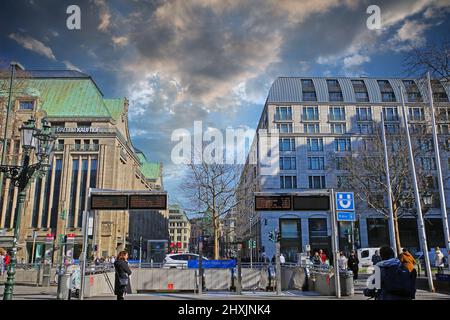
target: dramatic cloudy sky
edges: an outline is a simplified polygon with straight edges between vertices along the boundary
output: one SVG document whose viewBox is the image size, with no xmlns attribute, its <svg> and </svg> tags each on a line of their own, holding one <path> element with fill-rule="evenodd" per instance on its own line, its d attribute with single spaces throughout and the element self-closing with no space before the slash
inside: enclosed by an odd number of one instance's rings
<svg viewBox="0 0 450 320">
<path fill-rule="evenodd" d="M 106 97 L 128 97 L 130 101 L 130 126 L 134 144 L 145 152 L 150 160 L 164 162 L 166 188 L 174 193 L 182 177 L 179 169 L 170 162 L 170 153 L 174 144 L 170 140 L 172 130 L 179 128 L 192 129 L 194 120 L 202 120 L 205 128 L 255 127 L 271 84 L 277 76 L 365 75 L 374 76 L 402 76 L 402 57 L 411 47 L 441 42 L 450 33 L 450 0 L 405 0 L 401 1 L 315 0 L 98 0 L 3 0 L 0 15 L 0 61 L 7 62 L 13 59 L 20 61 L 27 69 L 78 69 L 93 76 Z M 81 9 L 81 30 L 67 30 L 66 25 L 66 7 L 76 3 Z M 381 8 L 382 29 L 375 31 L 366 28 L 367 6 L 375 4 Z"/>
</svg>

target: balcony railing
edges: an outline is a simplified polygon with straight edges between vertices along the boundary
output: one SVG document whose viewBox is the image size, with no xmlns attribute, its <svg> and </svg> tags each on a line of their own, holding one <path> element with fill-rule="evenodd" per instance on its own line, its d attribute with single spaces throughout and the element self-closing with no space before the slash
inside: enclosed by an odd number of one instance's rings
<svg viewBox="0 0 450 320">
<path fill-rule="evenodd" d="M 64 149 L 64 144 L 55 144 L 53 148 L 53 151 L 63 151 Z"/>
<path fill-rule="evenodd" d="M 92 152 L 99 151 L 99 144 L 73 144 L 75 145 L 70 145 L 70 151 L 79 151 Z"/>
</svg>

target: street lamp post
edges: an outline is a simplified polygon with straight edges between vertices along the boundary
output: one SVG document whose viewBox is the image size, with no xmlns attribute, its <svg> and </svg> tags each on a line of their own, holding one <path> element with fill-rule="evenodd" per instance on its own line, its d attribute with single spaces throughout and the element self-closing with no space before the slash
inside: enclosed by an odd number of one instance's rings
<svg viewBox="0 0 450 320">
<path fill-rule="evenodd" d="M 1 164 L 3 167 L 5 160 L 7 150 L 7 143 L 8 139 L 7 138 L 9 123 L 9 119 L 11 111 L 11 106 L 13 89 L 13 85 L 15 74 L 16 69 L 20 70 L 24 70 L 24 67 L 19 63 L 14 61 L 10 63 L 11 70 L 10 72 L 9 89 L 8 98 L 6 110 L 6 119 L 4 128 L 4 132 L 2 144 Z M 0 173 L 0 193 L 2 192 L 3 186 L 3 170 Z"/>
<path fill-rule="evenodd" d="M 0 165 L 0 171 L 6 175 L 18 189 L 18 205 L 16 211 L 17 218 L 14 227 L 14 236 L 13 241 L 11 262 L 8 267 L 7 278 L 4 291 L 3 300 L 12 300 L 16 269 L 17 257 L 17 245 L 20 235 L 21 218 L 26 195 L 26 190 L 30 181 L 35 174 L 44 174 L 47 170 L 49 166 L 50 158 L 53 146 L 54 138 L 51 132 L 49 123 L 44 118 L 42 121 L 42 129 L 37 129 L 35 125 L 35 120 L 31 118 L 20 128 L 21 134 L 21 142 L 24 153 L 24 157 L 22 166 L 8 165 Z M 38 160 L 36 164 L 30 164 L 30 156 L 33 149 L 37 149 L 35 153 Z"/>
</svg>

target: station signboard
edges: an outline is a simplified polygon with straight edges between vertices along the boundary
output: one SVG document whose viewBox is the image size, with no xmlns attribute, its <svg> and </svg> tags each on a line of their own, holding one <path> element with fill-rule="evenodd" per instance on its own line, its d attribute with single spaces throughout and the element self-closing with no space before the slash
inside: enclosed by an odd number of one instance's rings
<svg viewBox="0 0 450 320">
<path fill-rule="evenodd" d="M 267 211 L 288 210 L 292 210 L 292 201 L 291 196 L 285 196 L 282 195 L 278 196 L 255 196 L 255 210 L 258 211 Z"/>
<path fill-rule="evenodd" d="M 307 195 L 309 196 L 293 196 L 293 210 L 305 210 L 312 211 L 316 210 L 321 211 L 328 211 L 330 208 L 330 197 L 326 195 L 321 195 L 313 196 Z"/>
<path fill-rule="evenodd" d="M 91 210 L 128 210 L 128 195 L 113 195 L 95 194 L 91 196 Z"/>
<path fill-rule="evenodd" d="M 129 209 L 144 209 L 165 210 L 167 207 L 167 195 L 163 194 L 159 194 L 155 195 L 129 195 Z"/>
</svg>

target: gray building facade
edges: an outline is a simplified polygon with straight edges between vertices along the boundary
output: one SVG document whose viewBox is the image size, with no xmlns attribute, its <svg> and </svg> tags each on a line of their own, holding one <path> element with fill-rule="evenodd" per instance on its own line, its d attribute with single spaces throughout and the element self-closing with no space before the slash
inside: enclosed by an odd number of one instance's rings
<svg viewBox="0 0 450 320">
<path fill-rule="evenodd" d="M 385 127 L 388 132 L 402 129 L 401 87 L 403 88 L 410 125 L 431 123 L 426 111 L 429 107 L 427 84 L 424 79 L 317 77 L 280 77 L 272 84 L 266 101 L 238 188 L 239 204 L 236 209 L 238 233 L 244 240 L 252 238 L 257 240 L 257 253 L 265 252 L 271 258 L 275 252 L 275 244 L 269 241 L 268 233 L 277 228 L 282 234 L 281 250 L 289 260 L 296 260 L 297 254 L 304 251 L 308 244 L 312 250 L 324 249 L 330 253 L 331 226 L 328 212 L 314 211 L 254 211 L 253 192 L 288 193 L 334 188 L 338 190 L 359 192 L 356 190 L 342 190 L 342 180 L 346 173 L 329 166 L 336 156 L 344 155 L 356 149 L 366 138 L 374 134 L 374 129 L 380 125 L 382 111 L 385 119 Z M 339 223 L 340 249 L 350 250 L 353 245 L 357 248 L 382 246 L 389 243 L 387 220 L 373 209 L 359 203 L 356 223 Z M 432 80 L 433 96 L 440 140 L 449 136 L 450 112 L 450 84 L 442 81 Z M 438 245 L 445 247 L 440 209 L 437 204 L 426 214 L 428 243 L 430 247 Z M 398 220 L 402 245 L 414 251 L 420 250 L 416 220 L 411 217 Z M 450 199 L 450 166 L 449 154 L 446 148 L 440 148 L 446 198 L 448 208 Z M 270 146 L 270 151 L 260 149 L 264 132 L 277 132 L 278 136 Z M 436 177 L 435 166 L 431 165 L 430 172 Z"/>
</svg>

